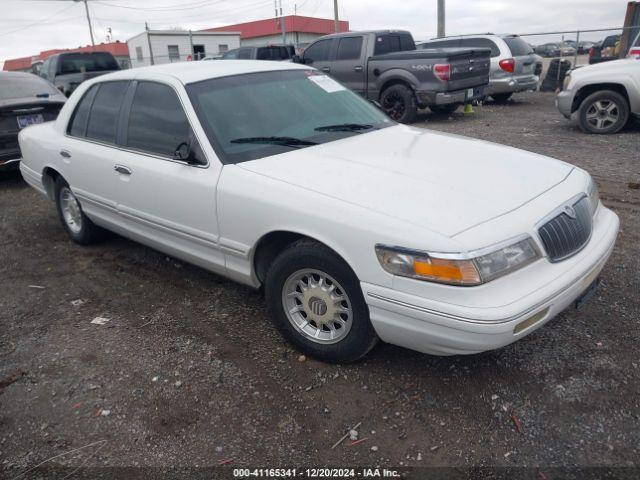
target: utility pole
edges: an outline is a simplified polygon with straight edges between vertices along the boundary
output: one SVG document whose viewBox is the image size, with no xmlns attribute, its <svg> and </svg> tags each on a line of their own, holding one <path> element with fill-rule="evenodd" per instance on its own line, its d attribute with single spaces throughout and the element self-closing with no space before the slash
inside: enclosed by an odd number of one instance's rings
<svg viewBox="0 0 640 480">
<path fill-rule="evenodd" d="M 145 29 L 147 37 L 149 50 L 150 58 L 150 64 L 154 66 L 154 59 L 152 47 L 151 38 L 151 33 L 147 22 L 145 22 Z"/>
<path fill-rule="evenodd" d="M 444 37 L 446 35 L 445 30 L 445 0 L 438 0 L 437 5 L 437 19 L 438 23 L 437 28 L 437 37 L 440 38 Z"/>
<path fill-rule="evenodd" d="M 87 19 L 90 33 L 91 41 L 94 51 L 95 49 L 95 44 L 92 26 L 89 13 L 87 2 L 87 0 L 83 0 L 85 8 L 86 14 Z"/>
<path fill-rule="evenodd" d="M 339 33 L 339 21 L 338 4 L 338 0 L 334 0 L 334 27 L 335 33 Z"/>
</svg>

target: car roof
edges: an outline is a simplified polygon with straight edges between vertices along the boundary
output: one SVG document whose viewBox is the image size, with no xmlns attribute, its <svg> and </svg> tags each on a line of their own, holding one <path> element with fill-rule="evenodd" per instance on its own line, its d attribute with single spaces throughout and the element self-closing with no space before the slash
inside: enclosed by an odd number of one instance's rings
<svg viewBox="0 0 640 480">
<path fill-rule="evenodd" d="M 207 62 L 195 61 L 171 63 L 124 70 L 96 77 L 96 82 L 112 80 L 132 80 L 136 79 L 157 80 L 169 77 L 174 78 L 184 84 L 192 83 L 214 78 L 262 72 L 297 70 L 311 70 L 311 67 L 294 63 L 252 60 L 226 60 L 222 62 Z"/>
<path fill-rule="evenodd" d="M 40 79 L 42 78 L 38 76 L 28 72 L 6 71 L 0 71 L 0 77 L 4 76 L 8 77 L 21 78 L 36 78 Z"/>
<path fill-rule="evenodd" d="M 410 31 L 404 30 L 386 29 L 388 30 L 375 30 L 353 31 L 336 33 L 320 37 L 316 40 L 322 40 L 322 39 L 353 36 L 369 34 L 381 35 L 386 34 L 410 34 Z"/>
</svg>

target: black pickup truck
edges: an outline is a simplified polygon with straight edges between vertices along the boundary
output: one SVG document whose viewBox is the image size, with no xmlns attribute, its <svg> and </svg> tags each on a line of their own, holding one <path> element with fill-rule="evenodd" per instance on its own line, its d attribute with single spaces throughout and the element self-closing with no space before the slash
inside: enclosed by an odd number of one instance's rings
<svg viewBox="0 0 640 480">
<path fill-rule="evenodd" d="M 491 50 L 481 48 L 431 49 L 417 50 L 414 40 L 408 31 L 380 31 L 350 32 L 325 36 L 310 44 L 301 56 L 294 60 L 314 67 L 330 75 L 348 87 L 370 100 L 379 102 L 391 118 L 402 123 L 412 123 L 419 108 L 429 108 L 438 113 L 452 112 L 460 105 L 482 97 L 484 87 L 489 81 Z"/>
</svg>

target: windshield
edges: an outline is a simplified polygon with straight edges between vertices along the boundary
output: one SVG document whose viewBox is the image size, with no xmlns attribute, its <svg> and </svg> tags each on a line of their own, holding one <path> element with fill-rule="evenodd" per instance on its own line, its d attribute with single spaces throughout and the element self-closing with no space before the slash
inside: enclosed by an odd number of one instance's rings
<svg viewBox="0 0 640 480">
<path fill-rule="evenodd" d="M 44 98 L 51 96 L 56 96 L 61 93 L 52 85 L 48 82 L 34 75 L 4 75 L 0 74 L 0 100 L 20 98 L 35 97 L 40 96 Z"/>
<path fill-rule="evenodd" d="M 202 125 L 216 151 L 224 163 L 235 163 L 257 159 L 365 133 L 395 124 L 386 115 L 371 104 L 329 77 L 312 70 L 291 70 L 248 74 L 212 79 L 188 85 L 187 90 Z"/>
<path fill-rule="evenodd" d="M 60 64 L 58 68 L 60 74 L 65 74 L 89 72 L 106 71 L 119 70 L 119 67 L 114 57 L 110 54 L 101 52 L 95 53 L 86 53 L 66 54 L 60 57 Z"/>
</svg>

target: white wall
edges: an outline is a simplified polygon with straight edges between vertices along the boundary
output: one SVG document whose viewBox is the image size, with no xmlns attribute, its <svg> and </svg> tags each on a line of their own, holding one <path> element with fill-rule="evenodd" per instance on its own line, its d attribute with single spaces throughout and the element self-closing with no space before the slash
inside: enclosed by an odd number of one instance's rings
<svg viewBox="0 0 640 480">
<path fill-rule="evenodd" d="M 241 40 L 241 46 L 261 46 L 271 44 L 282 44 L 282 34 L 274 35 L 244 39 Z M 309 43 L 323 36 L 322 34 L 304 33 L 300 32 L 286 32 L 286 43 L 288 44 Z"/>
<path fill-rule="evenodd" d="M 153 55 L 154 64 L 170 63 L 168 45 L 178 45 L 179 61 L 183 61 L 187 60 L 187 56 L 192 55 L 189 36 L 188 32 L 177 34 L 163 34 L 151 32 L 150 36 Z M 235 34 L 205 35 L 192 32 L 191 41 L 194 45 L 204 45 L 205 49 L 205 55 L 213 55 L 219 53 L 221 45 L 227 45 L 229 50 L 240 47 L 240 38 L 239 34 Z M 146 32 L 128 40 L 129 53 L 131 60 L 132 67 L 150 65 L 150 59 L 149 42 Z M 142 61 L 138 59 L 137 48 L 141 49 L 143 57 Z"/>
</svg>

